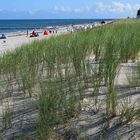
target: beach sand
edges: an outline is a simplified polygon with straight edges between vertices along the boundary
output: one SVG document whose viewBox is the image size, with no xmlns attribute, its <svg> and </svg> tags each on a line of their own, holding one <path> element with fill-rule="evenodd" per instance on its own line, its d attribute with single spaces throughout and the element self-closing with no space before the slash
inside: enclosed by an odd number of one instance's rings
<svg viewBox="0 0 140 140">
<path fill-rule="evenodd" d="M 15 36 L 11 36 L 6 39 L 2 40 L 0 40 L 0 54 L 3 54 L 7 52 L 8 51 L 12 51 L 16 48 L 21 46 L 21 45 L 30 43 L 35 40 L 38 40 L 43 39 L 48 37 L 49 36 L 45 36 L 41 35 L 38 37 L 31 38 L 26 36 L 27 35 L 23 35 L 17 36 L 19 35 Z"/>
<path fill-rule="evenodd" d="M 21 32 L 9 33 L 7 35 L 7 39 L 0 39 L 0 55 L 2 55 L 6 53 L 6 52 L 13 51 L 16 49 L 14 48 L 20 47 L 24 44 L 26 44 L 30 43 L 35 40 L 41 40 L 47 38 L 51 36 L 61 35 L 62 34 L 69 33 L 80 30 L 84 30 L 91 29 L 101 26 L 105 25 L 105 24 L 101 24 L 100 22 L 95 22 L 97 23 L 83 24 L 75 25 L 71 26 L 73 25 L 63 26 L 59 26 L 53 29 L 46 29 L 36 30 L 37 33 L 39 33 L 39 37 L 35 37 L 31 38 L 30 35 L 33 32 L 31 31 L 28 32 L 28 36 L 27 37 L 27 32 L 23 31 L 25 32 Z M 46 36 L 43 35 L 43 34 L 45 30 L 48 31 L 52 31 L 50 35 L 50 33 Z M 111 23 L 113 21 L 106 21 L 106 24 L 107 24 Z"/>
<path fill-rule="evenodd" d="M 30 37 L 31 32 L 28 33 L 28 37 L 26 33 L 27 32 L 20 32 L 12 33 L 8 33 L 7 38 L 8 39 L 1 39 L 0 42 L 0 55 L 2 55 L 10 51 L 14 51 L 17 47 L 20 47 L 25 44 L 28 44 L 34 41 L 35 40 L 40 40 L 48 38 L 52 36 L 56 36 L 61 34 L 68 33 L 67 28 L 62 27 L 64 28 L 59 28 L 57 31 L 57 34 L 56 31 L 57 30 L 51 30 L 52 31 L 51 35 L 50 33 L 47 35 L 43 35 L 43 34 L 45 30 L 37 30 L 36 32 L 40 33 L 39 34 L 39 36 L 37 37 Z M 54 33 L 52 32 L 54 31 Z"/>
</svg>

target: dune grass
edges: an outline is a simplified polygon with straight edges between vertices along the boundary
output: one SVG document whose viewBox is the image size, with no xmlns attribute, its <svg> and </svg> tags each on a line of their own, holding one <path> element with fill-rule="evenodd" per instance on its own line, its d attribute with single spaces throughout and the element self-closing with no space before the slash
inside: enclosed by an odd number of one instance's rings
<svg viewBox="0 0 140 140">
<path fill-rule="evenodd" d="M 12 92 L 14 92 L 14 87 L 9 83 L 14 79 L 25 95 L 25 97 L 32 98 L 36 92 L 38 99 L 38 104 L 39 114 L 37 127 L 39 139 L 48 139 L 48 135 L 55 125 L 64 123 L 72 117 L 76 117 L 81 110 L 80 101 L 84 98 L 85 94 L 84 93 L 85 89 L 91 88 L 91 84 L 94 90 L 92 95 L 95 97 L 95 104 L 98 104 L 99 89 L 102 82 L 107 87 L 106 100 L 106 114 L 109 118 L 117 115 L 116 106 L 117 108 L 117 93 L 114 82 L 116 77 L 119 72 L 119 65 L 124 62 L 127 63 L 130 59 L 134 63 L 138 58 L 140 46 L 140 20 L 124 20 L 115 23 L 98 28 L 93 30 L 83 31 L 76 33 L 69 34 L 63 35 L 56 37 L 52 37 L 48 40 L 36 41 L 28 45 L 23 46 L 10 53 L 10 52 L 0 57 L 0 90 L 8 94 L 8 87 L 3 85 L 2 82 L 7 82 L 11 87 Z M 133 108 L 127 109 L 121 113 L 127 116 L 126 114 L 130 114 L 130 117 L 134 114 L 132 111 Z M 130 121 L 132 118 L 128 118 Z M 34 88 L 37 87 L 37 90 Z M 129 113 L 133 113 L 132 115 Z"/>
</svg>

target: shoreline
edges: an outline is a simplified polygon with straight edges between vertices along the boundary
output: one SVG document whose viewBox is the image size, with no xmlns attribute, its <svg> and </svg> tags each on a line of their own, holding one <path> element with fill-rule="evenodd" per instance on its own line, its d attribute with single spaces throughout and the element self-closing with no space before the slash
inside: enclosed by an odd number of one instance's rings
<svg viewBox="0 0 140 140">
<path fill-rule="evenodd" d="M 34 30 L 40 35 L 37 37 L 30 37 L 31 34 L 33 30 L 28 30 L 28 37 L 27 35 L 27 31 L 22 31 L 12 32 L 6 33 L 7 37 L 7 39 L 0 39 L 0 55 L 6 54 L 6 53 L 10 51 L 14 51 L 17 47 L 20 47 L 25 44 L 28 44 L 35 40 L 41 40 L 47 38 L 51 36 L 55 36 L 67 33 L 71 33 L 72 32 L 84 30 L 93 29 L 97 27 L 112 23 L 113 22 L 115 22 L 112 20 L 110 21 L 105 21 L 105 24 L 101 24 L 101 22 L 88 23 L 84 24 L 69 25 L 59 26 L 54 26 L 56 27 L 51 26 L 47 28 L 40 29 Z M 43 34 L 45 30 L 48 31 L 48 32 L 49 34 L 45 36 L 44 34 Z M 50 30 L 51 32 L 50 34 L 49 32 Z"/>
</svg>

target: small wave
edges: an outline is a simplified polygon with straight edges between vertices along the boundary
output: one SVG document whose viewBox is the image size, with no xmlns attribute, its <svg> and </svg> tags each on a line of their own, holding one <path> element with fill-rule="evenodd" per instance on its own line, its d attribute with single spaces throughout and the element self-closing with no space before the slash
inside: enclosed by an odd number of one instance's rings
<svg viewBox="0 0 140 140">
<path fill-rule="evenodd" d="M 23 30 L 24 29 L 30 29 L 28 30 L 33 29 L 43 29 L 40 27 L 0 27 L 0 30 L 13 30 L 16 29 L 14 30 L 21 29 Z M 43 28 L 44 28 L 44 27 L 43 26 Z"/>
</svg>

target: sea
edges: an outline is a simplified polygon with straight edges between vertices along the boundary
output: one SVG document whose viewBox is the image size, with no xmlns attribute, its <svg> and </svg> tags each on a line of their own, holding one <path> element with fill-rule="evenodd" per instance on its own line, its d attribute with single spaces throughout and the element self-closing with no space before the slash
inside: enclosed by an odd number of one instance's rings
<svg viewBox="0 0 140 140">
<path fill-rule="evenodd" d="M 82 24 L 86 23 L 90 23 L 99 22 L 104 20 L 108 21 L 109 20 L 113 20 L 111 19 L 36 19 L 20 20 L 13 20 L 9 19 L 11 20 L 0 20 L 0 34 L 3 33 L 16 32 L 20 31 L 24 31 L 36 29 L 42 29 L 50 27 L 60 26 L 71 25 Z"/>
</svg>

